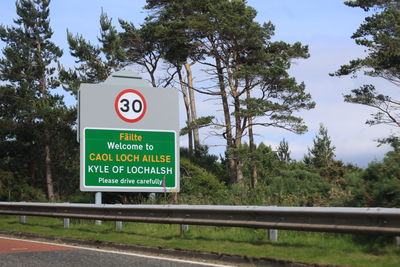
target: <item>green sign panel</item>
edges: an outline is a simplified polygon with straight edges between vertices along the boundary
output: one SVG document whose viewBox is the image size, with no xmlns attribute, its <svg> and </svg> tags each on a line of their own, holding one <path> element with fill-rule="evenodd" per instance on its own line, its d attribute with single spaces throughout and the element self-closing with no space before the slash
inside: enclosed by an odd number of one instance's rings
<svg viewBox="0 0 400 267">
<path fill-rule="evenodd" d="M 86 191 L 156 192 L 173 191 L 179 191 L 179 182 L 177 179 L 177 168 L 176 133 L 172 131 L 140 130 L 110 129 L 96 128 L 84 128 L 83 145 L 83 183 L 81 183 L 81 190 Z"/>
</svg>

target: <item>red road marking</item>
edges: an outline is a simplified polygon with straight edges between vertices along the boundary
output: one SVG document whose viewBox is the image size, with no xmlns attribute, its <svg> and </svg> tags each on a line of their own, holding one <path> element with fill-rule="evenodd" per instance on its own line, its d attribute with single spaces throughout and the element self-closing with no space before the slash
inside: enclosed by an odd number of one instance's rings
<svg viewBox="0 0 400 267">
<path fill-rule="evenodd" d="M 55 245 L 40 243 L 32 241 L 33 242 L 27 241 L 17 240 L 0 237 L 0 254 L 9 254 L 27 252 L 37 252 L 52 251 L 73 250 L 77 248 L 68 247 L 60 245 Z"/>
</svg>

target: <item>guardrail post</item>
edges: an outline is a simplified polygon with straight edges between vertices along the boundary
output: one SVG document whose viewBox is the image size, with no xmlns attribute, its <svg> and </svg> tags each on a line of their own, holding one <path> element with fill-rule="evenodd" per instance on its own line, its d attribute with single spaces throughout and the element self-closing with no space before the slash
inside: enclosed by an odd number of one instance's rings
<svg viewBox="0 0 400 267">
<path fill-rule="evenodd" d="M 24 216 L 20 216 L 19 218 L 19 222 L 22 224 L 25 224 L 26 222 L 26 216 L 22 215 Z"/>
<path fill-rule="evenodd" d="M 69 228 L 70 226 L 70 218 L 64 218 L 63 221 L 64 228 Z"/>
<path fill-rule="evenodd" d="M 400 236 L 395 236 L 395 244 L 396 246 L 400 246 Z"/>
<path fill-rule="evenodd" d="M 96 192 L 95 197 L 95 204 L 97 205 L 101 205 L 102 203 L 102 192 Z M 95 225 L 101 225 L 102 223 L 102 221 L 100 220 L 95 220 Z"/>
<path fill-rule="evenodd" d="M 115 224 L 116 230 L 122 230 L 122 221 L 116 221 Z"/>
<path fill-rule="evenodd" d="M 277 242 L 278 240 L 278 230 L 276 229 L 269 229 L 269 240 L 273 242 Z"/>
<path fill-rule="evenodd" d="M 189 225 L 185 224 L 181 224 L 183 225 L 180 225 L 180 235 L 182 236 L 187 232 L 189 231 Z"/>
</svg>

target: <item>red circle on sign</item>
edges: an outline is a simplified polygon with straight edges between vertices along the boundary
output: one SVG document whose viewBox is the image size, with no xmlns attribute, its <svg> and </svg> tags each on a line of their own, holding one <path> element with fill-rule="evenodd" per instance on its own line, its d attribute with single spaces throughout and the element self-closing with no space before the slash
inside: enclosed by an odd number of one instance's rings
<svg viewBox="0 0 400 267">
<path fill-rule="evenodd" d="M 136 122 L 142 119 L 145 114 L 147 109 L 147 105 L 146 101 L 144 97 L 141 93 L 136 90 L 132 89 L 125 89 L 118 94 L 115 100 L 114 104 L 115 110 L 118 116 L 123 120 L 127 122 L 132 123 Z M 140 110 L 138 111 L 135 110 L 135 103 L 139 103 Z M 140 114 L 134 114 L 138 112 Z M 119 104 L 123 104 L 122 106 Z"/>
</svg>

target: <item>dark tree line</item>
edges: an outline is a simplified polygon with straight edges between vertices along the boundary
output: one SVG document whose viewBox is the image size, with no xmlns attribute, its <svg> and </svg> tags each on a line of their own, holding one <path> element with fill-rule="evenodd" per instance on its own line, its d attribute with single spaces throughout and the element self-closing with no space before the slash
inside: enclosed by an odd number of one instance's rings
<svg viewBox="0 0 400 267">
<path fill-rule="evenodd" d="M 65 150 L 65 146 L 75 147 L 73 128 L 75 121 L 75 111 L 66 106 L 61 95 L 56 94 L 51 91 L 61 85 L 56 68 L 63 51 L 51 41 L 52 33 L 49 21 L 49 0 L 36 0 L 34 1 L 16 1 L 16 10 L 18 18 L 14 20 L 15 26 L 6 27 L 0 25 L 0 39 L 5 45 L 0 62 L 1 96 L 0 110 L 1 158 L 0 167 L 7 177 L 13 192 L 23 198 L 26 193 L 23 187 L 27 184 L 31 185 L 30 191 L 36 188 L 46 188 L 48 199 L 54 202 L 57 198 L 55 190 L 56 184 L 55 177 L 61 179 L 71 173 L 70 161 L 77 152 Z"/>
</svg>

